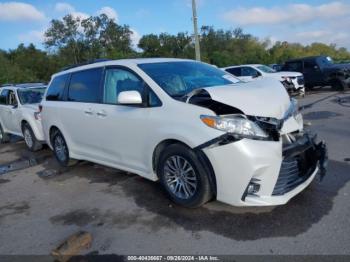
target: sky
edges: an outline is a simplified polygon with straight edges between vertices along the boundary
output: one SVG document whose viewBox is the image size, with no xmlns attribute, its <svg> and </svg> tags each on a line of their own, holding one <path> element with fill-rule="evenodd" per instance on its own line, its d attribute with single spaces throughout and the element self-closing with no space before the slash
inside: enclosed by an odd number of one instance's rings
<svg viewBox="0 0 350 262">
<path fill-rule="evenodd" d="M 142 35 L 152 33 L 160 33 L 165 32 L 173 34 L 180 32 L 193 32 L 191 0 L 78 0 L 56 1 L 52 0 L 0 1 L 0 49 L 14 49 L 21 43 L 27 44 L 33 43 L 38 47 L 43 49 L 44 32 L 49 27 L 51 19 L 59 19 L 70 12 L 74 16 L 86 17 L 103 13 L 114 19 L 120 24 L 128 24 L 133 32 L 132 40 L 135 46 Z M 301 0 L 297 1 L 287 0 L 282 1 L 272 0 L 197 0 L 198 26 L 207 25 L 213 26 L 217 29 L 233 29 L 237 27 L 243 28 L 244 32 L 249 33 L 262 39 L 270 39 L 272 43 L 278 41 L 299 42 L 303 44 L 308 44 L 314 42 L 332 43 L 340 47 L 345 47 L 350 51 L 350 0 L 337 0 L 333 1 L 315 0 Z"/>
</svg>

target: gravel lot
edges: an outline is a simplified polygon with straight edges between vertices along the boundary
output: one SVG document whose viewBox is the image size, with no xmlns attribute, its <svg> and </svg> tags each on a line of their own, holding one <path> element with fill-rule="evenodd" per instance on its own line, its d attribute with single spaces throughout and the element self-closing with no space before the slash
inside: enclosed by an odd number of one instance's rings
<svg viewBox="0 0 350 262">
<path fill-rule="evenodd" d="M 158 185 L 134 175 L 90 163 L 83 162 L 74 167 L 65 169 L 58 166 L 49 148 L 34 154 L 27 151 L 23 141 L 14 139 L 12 143 L 0 146 L 0 254 L 47 254 L 68 236 L 80 230 L 89 231 L 93 237 L 92 247 L 86 251 L 102 254 L 272 254 L 350 254 L 350 182 L 350 92 L 340 93 L 323 91 L 313 93 L 300 100 L 300 104 L 305 106 L 303 112 L 306 122 L 311 122 L 310 129 L 318 132 L 320 138 L 326 140 L 329 148 L 329 171 L 322 184 L 315 180 L 308 189 L 283 206 L 264 208 L 236 208 L 216 202 L 209 203 L 203 207 L 195 210 L 186 209 L 175 206 L 166 198 Z"/>
</svg>

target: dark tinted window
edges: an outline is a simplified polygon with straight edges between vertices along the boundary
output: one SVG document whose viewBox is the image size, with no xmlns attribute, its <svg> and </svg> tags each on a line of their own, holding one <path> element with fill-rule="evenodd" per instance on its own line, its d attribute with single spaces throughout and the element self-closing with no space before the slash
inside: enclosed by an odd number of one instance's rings
<svg viewBox="0 0 350 262">
<path fill-rule="evenodd" d="M 254 76 L 258 74 L 258 71 L 253 68 L 249 67 L 242 67 L 242 76 Z"/>
<path fill-rule="evenodd" d="M 99 102 L 100 89 L 99 89 L 102 72 L 102 68 L 98 68 L 94 69 L 91 69 L 78 72 L 72 74 L 68 92 L 68 101 L 72 101 L 90 103 L 94 103 Z"/>
<path fill-rule="evenodd" d="M 318 65 L 314 62 L 316 61 L 309 60 L 306 60 L 305 62 L 304 60 L 304 68 L 307 69 L 315 69 L 315 65 L 316 66 Z"/>
<path fill-rule="evenodd" d="M 225 70 L 233 75 L 238 77 L 241 76 L 241 68 L 229 68 L 227 69 Z"/>
<path fill-rule="evenodd" d="M 287 63 L 283 69 L 284 70 L 299 72 L 303 73 L 302 62 L 298 61 L 300 62 L 291 62 Z"/>
<path fill-rule="evenodd" d="M 51 83 L 48 89 L 46 96 L 46 100 L 51 101 L 59 101 L 63 99 L 63 95 L 66 83 L 69 77 L 69 74 L 64 74 L 66 75 L 61 75 L 54 78 Z"/>
<path fill-rule="evenodd" d="M 7 89 L 5 89 L 1 91 L 0 96 L 0 104 L 2 105 L 6 105 L 7 103 L 7 99 L 9 92 L 9 90 Z"/>
</svg>

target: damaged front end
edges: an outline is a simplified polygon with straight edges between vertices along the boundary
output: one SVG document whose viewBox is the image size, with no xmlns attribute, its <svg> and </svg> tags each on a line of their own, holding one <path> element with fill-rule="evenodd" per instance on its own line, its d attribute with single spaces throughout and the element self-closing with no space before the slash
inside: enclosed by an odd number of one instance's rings
<svg viewBox="0 0 350 262">
<path fill-rule="evenodd" d="M 288 134 L 283 136 L 283 151 L 282 149 L 283 158 L 278 178 L 272 194 L 275 196 L 284 194 L 292 190 L 310 178 L 317 168 L 319 168 L 320 180 L 322 180 L 325 175 L 328 162 L 328 157 L 326 144 L 323 141 L 316 143 L 316 135 L 312 135 L 308 133 L 294 135 Z"/>
<path fill-rule="evenodd" d="M 222 135 L 200 145 L 194 149 L 206 151 L 214 161 L 225 156 L 225 161 L 219 161 L 226 164 L 226 169 L 217 165 L 213 167 L 231 178 L 218 178 L 218 199 L 224 202 L 236 205 L 276 205 L 285 203 L 309 184 L 318 171 L 321 181 L 325 175 L 328 161 L 326 144 L 322 141 L 317 143 L 317 136 L 303 131 L 303 123 L 296 100 L 291 100 L 288 108 L 280 118 L 272 117 L 261 117 L 245 114 L 239 109 L 212 99 L 209 93 L 205 90 L 199 90 L 187 99 L 188 103 L 208 108 L 215 112 L 217 116 L 200 116 L 203 122 L 213 128 L 224 131 Z M 248 176 L 244 178 L 237 178 L 231 177 L 230 172 L 235 172 L 236 166 L 226 161 L 231 161 L 231 156 L 233 161 L 235 157 L 241 159 L 239 170 L 244 167 L 243 163 L 250 165 L 246 172 L 240 171 L 241 175 Z M 246 123 L 251 123 L 253 132 L 249 133 L 242 132 L 239 121 L 240 117 Z M 230 185 L 242 183 L 245 185 L 242 191 L 239 187 L 234 187 L 237 192 L 232 194 L 225 181 L 231 181 Z M 228 195 L 240 196 L 240 200 L 229 200 Z M 230 126 L 230 121 L 233 121 L 234 128 Z M 254 139 L 258 143 L 253 143 Z"/>
</svg>

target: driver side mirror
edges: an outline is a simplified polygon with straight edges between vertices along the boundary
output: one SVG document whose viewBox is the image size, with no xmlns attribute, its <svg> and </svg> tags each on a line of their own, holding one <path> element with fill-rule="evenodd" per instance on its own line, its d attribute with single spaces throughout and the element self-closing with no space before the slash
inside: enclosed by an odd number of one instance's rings
<svg viewBox="0 0 350 262">
<path fill-rule="evenodd" d="M 139 105 L 143 103 L 141 94 L 137 91 L 123 91 L 121 92 L 120 92 L 117 99 L 117 103 L 123 105 Z"/>
</svg>

